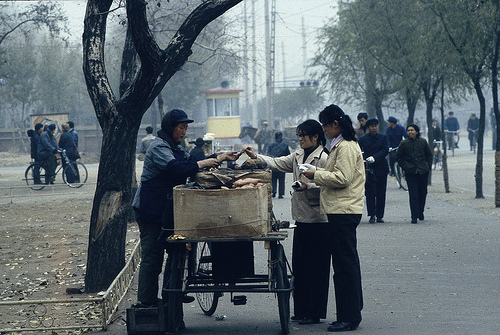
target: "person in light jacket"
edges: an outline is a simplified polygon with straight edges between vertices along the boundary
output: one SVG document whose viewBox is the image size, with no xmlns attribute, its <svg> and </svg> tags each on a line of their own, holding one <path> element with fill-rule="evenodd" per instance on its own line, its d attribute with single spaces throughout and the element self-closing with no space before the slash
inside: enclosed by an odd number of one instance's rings
<svg viewBox="0 0 500 335">
<path fill-rule="evenodd" d="M 331 252 L 334 274 L 333 278 L 334 284 L 337 319 L 328 327 L 328 331 L 336 332 L 356 329 L 361 321 L 361 312 L 363 304 L 360 263 L 357 248 L 356 229 L 360 222 L 363 210 L 364 189 L 365 181 L 365 169 L 361 150 L 356 140 L 354 131 L 350 117 L 344 113 L 340 107 L 333 105 L 328 106 L 320 113 L 319 118 L 324 130 L 326 137 L 332 140 L 329 154 L 324 168 L 308 169 L 302 173 L 321 188 L 320 199 L 320 207 L 321 213 L 327 214 Z"/>
<path fill-rule="evenodd" d="M 320 213 L 319 206 L 319 199 L 320 189 L 312 181 L 301 174 L 298 165 L 306 163 L 318 167 L 324 167 L 328 154 L 324 151 L 325 137 L 320 123 L 314 120 L 307 120 L 297 127 L 297 134 L 299 141 L 300 149 L 288 155 L 279 157 L 273 157 L 261 155 L 256 155 L 251 147 L 244 148 L 250 158 L 259 158 L 265 161 L 272 170 L 293 174 L 293 179 L 297 186 L 292 194 L 292 216 L 296 224 L 293 240 L 292 265 L 295 279 L 294 286 L 294 313 L 293 320 L 298 320 L 301 325 L 317 323 L 326 318 L 330 267 L 330 249 L 327 233 L 328 220 L 326 215 Z"/>
</svg>

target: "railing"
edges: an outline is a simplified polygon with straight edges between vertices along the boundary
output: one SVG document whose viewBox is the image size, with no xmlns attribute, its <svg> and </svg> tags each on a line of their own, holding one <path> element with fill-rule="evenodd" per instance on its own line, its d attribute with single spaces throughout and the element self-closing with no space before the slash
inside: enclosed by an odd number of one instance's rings
<svg viewBox="0 0 500 335">
<path fill-rule="evenodd" d="M 4 326 L 7 319 L 15 320 L 7 324 L 10 328 L 0 329 L 0 334 L 18 332 L 69 330 L 101 328 L 106 331 L 118 306 L 128 291 L 140 262 L 140 242 L 136 243 L 128 261 L 106 291 L 98 293 L 98 297 L 59 299 L 11 301 L 0 301 L 0 315 L 2 315 L 0 326 Z"/>
</svg>

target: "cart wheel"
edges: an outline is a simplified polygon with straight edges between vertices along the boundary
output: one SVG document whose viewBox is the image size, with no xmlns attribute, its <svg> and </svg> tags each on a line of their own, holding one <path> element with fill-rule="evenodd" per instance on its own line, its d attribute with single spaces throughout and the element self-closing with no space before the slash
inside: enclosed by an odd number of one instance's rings
<svg viewBox="0 0 500 335">
<path fill-rule="evenodd" d="M 168 256 L 166 268 L 170 270 L 167 279 L 167 283 L 163 286 L 169 289 L 177 290 L 179 291 L 166 292 L 167 316 L 167 323 L 166 327 L 168 332 L 176 334 L 178 330 L 183 329 L 182 291 L 181 293 L 182 286 L 181 271 L 183 253 L 177 248 L 173 248 L 172 252 Z"/>
<path fill-rule="evenodd" d="M 210 251 L 209 243 L 205 242 L 198 244 L 196 256 L 197 264 L 196 271 L 195 275 L 204 278 L 209 278 L 213 276 L 212 269 L 212 259 Z M 218 292 L 199 292 L 195 294 L 201 309 L 205 314 L 209 316 L 213 315 L 217 307 L 219 298 L 222 295 Z M 207 283 L 203 285 L 208 288 L 215 285 L 212 283 Z"/>
<path fill-rule="evenodd" d="M 280 244 L 276 244 L 274 248 L 275 254 L 272 259 L 275 261 L 274 266 L 274 279 L 276 282 L 276 289 L 290 289 L 290 283 L 288 278 L 287 271 L 286 257 L 283 250 L 283 246 Z M 278 306 L 279 310 L 280 322 L 283 334 L 288 334 L 290 325 L 290 291 L 285 292 L 281 292 L 277 292 Z"/>
</svg>

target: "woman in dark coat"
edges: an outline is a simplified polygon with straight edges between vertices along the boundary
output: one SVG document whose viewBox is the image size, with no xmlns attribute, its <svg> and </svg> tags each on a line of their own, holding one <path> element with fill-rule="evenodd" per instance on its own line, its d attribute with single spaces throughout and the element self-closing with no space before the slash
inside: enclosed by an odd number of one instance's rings
<svg viewBox="0 0 500 335">
<path fill-rule="evenodd" d="M 411 216 L 411 223 L 417 223 L 417 219 L 424 220 L 424 213 L 427 191 L 427 187 L 429 172 L 432 166 L 432 161 L 433 157 L 432 152 L 427 141 L 420 137 L 420 130 L 418 126 L 414 124 L 409 124 L 407 128 L 408 139 L 401 142 L 397 151 L 396 158 L 399 164 L 404 171 L 408 187 Z"/>
</svg>

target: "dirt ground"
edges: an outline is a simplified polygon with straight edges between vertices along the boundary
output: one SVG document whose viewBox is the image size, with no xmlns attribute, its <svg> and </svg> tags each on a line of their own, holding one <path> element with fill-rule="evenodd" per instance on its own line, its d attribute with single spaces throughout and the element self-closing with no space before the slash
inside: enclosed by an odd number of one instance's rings
<svg viewBox="0 0 500 335">
<path fill-rule="evenodd" d="M 39 191 L 26 190 L 25 198 L 13 198 L 11 203 L 0 203 L 0 301 L 16 301 L 46 299 L 66 299 L 72 296 L 66 293 L 67 288 L 83 288 L 87 254 L 89 225 L 94 185 L 85 185 L 77 192 L 73 192 L 65 185 L 59 185 L 61 195 L 54 195 L 53 191 L 46 189 Z M 7 189 L 11 184 L 18 188 L 24 186 L 20 180 L 30 157 L 18 156 L 13 158 L 6 154 L 0 156 L 0 175 L 0 188 Z M 26 307 L 5 308 L 0 306 L 0 330 L 21 325 L 27 322 L 33 324 L 32 317 L 38 313 Z M 129 225 L 127 236 L 127 255 L 138 240 L 138 229 L 135 223 Z M 72 318 L 81 317 L 82 321 L 90 316 L 79 307 L 60 310 L 58 314 L 65 314 Z M 89 180 L 94 180 L 97 168 L 87 165 L 89 172 Z M 79 332 L 58 332 L 58 334 L 75 334 Z"/>
</svg>

